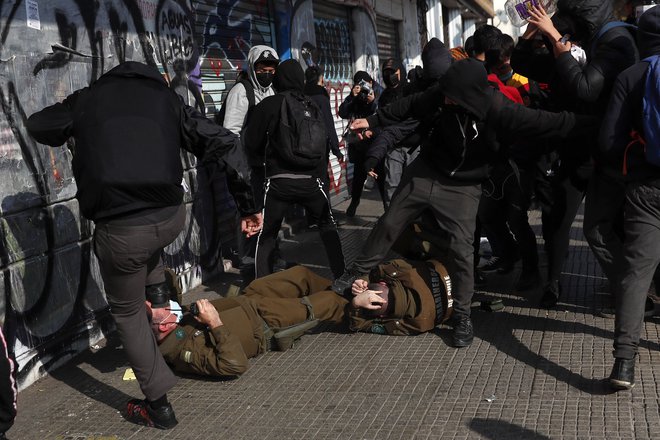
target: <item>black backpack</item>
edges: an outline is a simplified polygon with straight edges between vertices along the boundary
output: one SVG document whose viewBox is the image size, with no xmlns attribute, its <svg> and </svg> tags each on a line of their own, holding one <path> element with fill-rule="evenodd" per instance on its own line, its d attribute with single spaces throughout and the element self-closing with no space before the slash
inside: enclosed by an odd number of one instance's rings
<svg viewBox="0 0 660 440">
<path fill-rule="evenodd" d="M 248 111 L 246 116 L 246 121 L 252 108 L 255 106 L 255 95 L 254 88 L 252 84 L 249 79 L 242 79 L 237 82 L 234 86 L 239 83 L 243 85 L 246 91 L 246 95 L 248 100 Z M 230 89 L 224 97 L 220 110 L 215 113 L 214 118 L 214 122 L 223 126 L 226 112 L 226 100 L 229 93 Z"/>
<path fill-rule="evenodd" d="M 276 140 L 275 144 L 278 156 L 282 158 L 284 162 L 290 165 L 296 170 L 310 170 L 316 168 L 327 156 L 327 135 L 324 121 L 322 119 L 321 112 L 317 105 L 308 97 L 300 93 L 288 91 L 282 93 L 283 97 L 280 110 L 280 119 L 276 134 Z"/>
</svg>

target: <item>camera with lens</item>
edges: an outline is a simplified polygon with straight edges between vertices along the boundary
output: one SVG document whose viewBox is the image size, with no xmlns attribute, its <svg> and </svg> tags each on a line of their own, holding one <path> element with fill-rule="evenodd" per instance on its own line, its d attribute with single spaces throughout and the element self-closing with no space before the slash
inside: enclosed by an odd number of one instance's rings
<svg viewBox="0 0 660 440">
<path fill-rule="evenodd" d="M 368 96 L 368 95 L 372 93 L 372 88 L 370 84 L 366 80 L 362 79 L 358 84 L 360 86 L 360 90 L 357 97 L 362 100 L 366 101 Z"/>
</svg>

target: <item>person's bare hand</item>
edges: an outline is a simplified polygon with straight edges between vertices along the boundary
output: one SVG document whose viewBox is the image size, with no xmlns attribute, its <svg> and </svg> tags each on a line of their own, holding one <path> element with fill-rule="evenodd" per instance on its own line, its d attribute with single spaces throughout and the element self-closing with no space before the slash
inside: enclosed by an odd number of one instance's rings
<svg viewBox="0 0 660 440">
<path fill-rule="evenodd" d="M 217 309 L 210 303 L 208 299 L 199 299 L 196 303 L 199 313 L 195 318 L 197 321 L 206 325 L 210 328 L 215 328 L 223 325 L 218 313 Z"/>
<path fill-rule="evenodd" d="M 375 99 L 375 95 L 373 91 L 367 95 L 367 101 L 370 105 Z"/>
<path fill-rule="evenodd" d="M 551 18 L 541 6 L 537 7 L 533 6 L 529 11 L 530 15 L 528 19 L 528 23 L 535 25 L 542 33 L 550 38 L 554 41 L 560 40 L 561 35 L 552 22 Z"/>
<path fill-rule="evenodd" d="M 538 32 L 538 27 L 534 24 L 530 22 L 529 21 L 527 27 L 523 35 L 522 34 L 520 38 L 525 39 L 525 40 L 534 38 L 534 37 Z"/>
<path fill-rule="evenodd" d="M 378 175 L 372 168 L 368 173 L 368 175 L 374 178 L 374 179 L 378 179 Z"/>
<path fill-rule="evenodd" d="M 361 87 L 358 83 L 358 85 L 354 85 L 351 91 L 352 96 L 354 97 L 358 96 L 359 93 L 361 89 Z"/>
<path fill-rule="evenodd" d="M 241 230 L 248 238 L 255 235 L 259 233 L 263 225 L 263 219 L 261 213 L 257 213 L 241 218 Z"/>
<path fill-rule="evenodd" d="M 380 297 L 378 291 L 370 290 L 365 290 L 364 292 L 360 293 L 353 298 L 352 303 L 354 307 L 358 308 L 362 308 L 370 310 L 374 310 L 381 309 L 382 305 L 387 303 L 387 301 Z"/>
<path fill-rule="evenodd" d="M 354 120 L 353 120 L 351 124 L 350 125 L 350 129 L 356 133 L 364 129 L 368 129 L 369 127 L 369 122 L 364 118 L 359 118 Z"/>
<path fill-rule="evenodd" d="M 366 280 L 360 279 L 356 279 L 353 283 L 351 289 L 351 291 L 353 295 L 357 295 L 367 290 L 368 286 L 368 282 Z"/>
<path fill-rule="evenodd" d="M 368 129 L 362 129 L 361 131 L 357 133 L 357 137 L 361 140 L 370 139 L 373 137 L 373 131 Z"/>
</svg>

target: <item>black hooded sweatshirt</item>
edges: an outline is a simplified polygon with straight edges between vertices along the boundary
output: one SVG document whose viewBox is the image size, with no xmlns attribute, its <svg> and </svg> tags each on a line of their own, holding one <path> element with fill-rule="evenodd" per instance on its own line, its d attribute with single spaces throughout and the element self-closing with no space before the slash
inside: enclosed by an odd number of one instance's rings
<svg viewBox="0 0 660 440">
<path fill-rule="evenodd" d="M 644 94 L 649 62 L 642 61 L 627 69 L 619 75 L 613 89 L 600 131 L 599 142 L 602 152 L 622 169 L 624 157 L 624 151 L 631 140 L 630 133 L 632 129 L 644 136 L 642 120 L 642 98 Z M 640 51 L 640 57 L 644 59 L 653 55 L 660 55 L 660 6 L 655 6 L 640 17 L 638 24 L 637 38 Z M 644 155 L 644 148 L 637 143 L 628 149 L 626 164 L 628 171 L 627 180 L 643 182 L 660 188 L 660 168 L 647 162 Z"/>
<path fill-rule="evenodd" d="M 408 148 L 414 148 L 420 145 L 423 137 L 430 128 L 413 118 L 409 119 L 400 123 L 388 126 L 379 133 L 367 150 L 364 166 L 366 171 L 371 170 L 384 159 L 388 151 L 397 146 Z M 452 59 L 450 52 L 438 38 L 432 38 L 424 47 L 421 56 L 423 64 L 423 76 L 414 84 L 408 85 L 396 99 L 423 91 L 437 83 L 451 65 Z M 381 97 L 381 104 L 385 92 Z"/>
<path fill-rule="evenodd" d="M 393 103 L 388 107 L 367 118 L 370 126 L 387 125 L 413 117 L 421 120 L 432 115 L 434 127 L 422 144 L 419 160 L 425 160 L 446 177 L 450 178 L 458 184 L 477 184 L 487 177 L 493 164 L 507 159 L 499 145 L 510 145 L 513 141 L 522 137 L 553 138 L 557 139 L 579 134 L 592 129 L 596 121 L 593 117 L 576 115 L 568 112 L 554 113 L 531 109 L 511 102 L 489 85 L 485 68 L 482 62 L 474 59 L 466 59 L 453 63 L 438 85 L 425 92 L 409 96 Z M 459 105 L 444 105 L 446 97 Z"/>
<path fill-rule="evenodd" d="M 331 109 L 330 98 L 328 91 L 323 87 L 314 83 L 306 83 L 304 89 L 304 94 L 310 97 L 314 101 L 321 111 L 324 122 L 326 125 L 326 129 L 328 136 L 328 149 L 336 156 L 340 156 L 341 154 Z"/>
<path fill-rule="evenodd" d="M 324 159 L 314 170 L 300 170 L 283 160 L 278 153 L 277 136 L 277 129 L 280 123 L 280 111 L 285 92 L 303 96 L 304 83 L 304 72 L 300 64 L 295 60 L 290 59 L 279 64 L 274 77 L 273 86 L 277 93 L 264 99 L 254 108 L 244 134 L 243 141 L 245 147 L 253 156 L 263 158 L 267 178 L 278 177 L 308 177 L 321 178 L 326 171 L 327 163 Z"/>
<path fill-rule="evenodd" d="M 249 184 L 249 171 L 246 158 L 240 147 L 237 136 L 206 118 L 193 108 L 183 104 L 179 96 L 170 89 L 157 69 L 141 63 L 132 61 L 120 64 L 103 75 L 90 86 L 73 93 L 62 102 L 46 108 L 30 116 L 26 125 L 29 132 L 38 142 L 52 146 L 61 146 L 70 136 L 76 140 L 72 163 L 77 186 L 77 198 L 84 217 L 95 221 L 132 215 L 147 209 L 157 209 L 181 204 L 183 199 L 182 179 L 183 171 L 179 148 L 185 148 L 203 161 L 222 161 L 232 193 L 242 214 L 246 215 L 258 212 Z"/>
</svg>

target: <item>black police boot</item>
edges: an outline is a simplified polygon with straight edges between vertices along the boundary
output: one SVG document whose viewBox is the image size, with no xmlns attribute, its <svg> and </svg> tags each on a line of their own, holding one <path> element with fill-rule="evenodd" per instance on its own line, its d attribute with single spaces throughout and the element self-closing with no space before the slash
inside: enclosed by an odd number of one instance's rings
<svg viewBox="0 0 660 440">
<path fill-rule="evenodd" d="M 150 427 L 154 427 L 160 429 L 170 429 L 177 425 L 178 423 L 172 407 L 169 403 L 156 409 L 152 408 L 147 400 L 133 399 L 127 403 L 127 420 L 133 423 Z"/>
<path fill-rule="evenodd" d="M 461 317 L 457 317 L 454 323 L 452 339 L 452 345 L 457 348 L 470 346 L 473 341 L 473 327 L 471 319 L 466 316 Z"/>
<path fill-rule="evenodd" d="M 166 282 L 147 286 L 145 290 L 146 298 L 151 304 L 151 308 L 163 308 L 169 306 L 170 294 L 170 290 L 167 283 Z"/>
<path fill-rule="evenodd" d="M 611 373 L 609 377 L 609 381 L 612 388 L 618 390 L 628 390 L 634 387 L 634 378 L 635 358 L 631 359 L 615 358 L 615 362 Z"/>
</svg>

